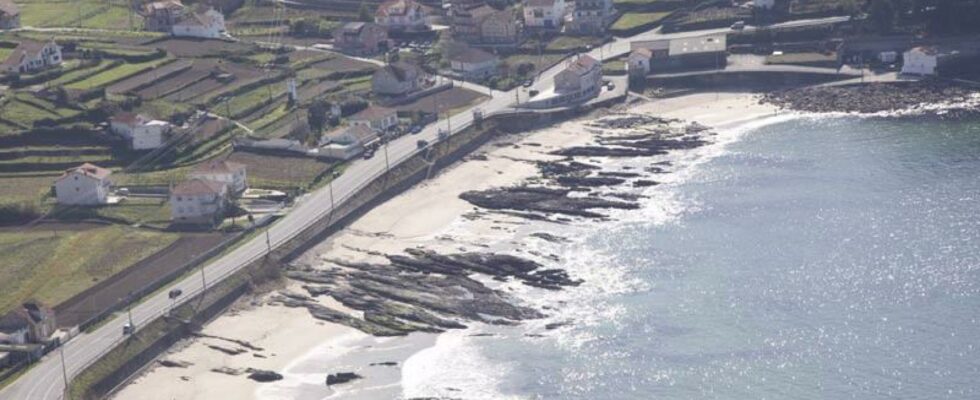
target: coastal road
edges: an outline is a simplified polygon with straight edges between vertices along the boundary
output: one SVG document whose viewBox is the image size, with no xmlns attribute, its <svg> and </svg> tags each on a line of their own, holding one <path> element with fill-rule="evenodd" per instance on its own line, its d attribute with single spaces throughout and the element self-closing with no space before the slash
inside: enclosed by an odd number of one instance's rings
<svg viewBox="0 0 980 400">
<path fill-rule="evenodd" d="M 387 158 L 384 149 L 380 149 L 372 159 L 354 161 L 332 184 L 321 188 L 300 199 L 286 215 L 267 229 L 266 233 L 255 236 L 203 267 L 200 273 L 185 278 L 131 307 L 132 319 L 138 329 L 167 312 L 172 304 L 166 293 L 171 289 L 181 289 L 184 295 L 177 301 L 178 305 L 200 292 L 205 285 L 210 286 L 263 256 L 272 248 L 301 232 L 312 222 L 331 214 L 331 196 L 335 203 L 352 195 L 364 184 L 385 171 L 386 161 L 393 166 L 418 152 L 416 141 L 423 138 L 433 144 L 437 140 L 438 130 L 451 127 L 454 134 L 472 123 L 472 109 L 480 108 L 486 116 L 510 111 L 515 101 L 526 101 L 526 89 L 519 88 L 509 91 L 488 91 L 489 98 L 480 104 L 450 117 L 429 125 L 418 135 L 408 135 L 392 141 L 387 145 Z M 122 329 L 129 319 L 123 314 L 107 321 L 90 333 L 82 333 L 42 359 L 15 381 L 0 391 L 0 400 L 50 400 L 63 398 L 65 386 L 64 376 L 72 377 L 123 340 Z M 607 58 L 629 53 L 629 41 L 662 39 L 725 32 L 729 29 L 665 34 L 650 32 L 627 38 L 620 38 L 603 46 L 602 53 Z M 540 74 L 533 87 L 543 91 L 552 85 L 552 78 L 565 66 L 562 62 Z M 794 21 L 779 26 L 802 26 L 836 22 L 835 17 L 816 20 Z M 600 48 L 590 52 L 599 59 Z M 64 359 L 64 371 L 62 370 L 61 353 Z"/>
</svg>

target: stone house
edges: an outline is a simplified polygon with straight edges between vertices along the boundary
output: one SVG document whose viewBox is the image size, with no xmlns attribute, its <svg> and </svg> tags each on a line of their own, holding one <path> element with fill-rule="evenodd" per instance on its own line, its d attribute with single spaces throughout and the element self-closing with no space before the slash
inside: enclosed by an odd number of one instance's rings
<svg viewBox="0 0 980 400">
<path fill-rule="evenodd" d="M 378 24 L 366 22 L 351 22 L 345 24 L 333 32 L 334 46 L 335 49 L 349 54 L 358 55 L 369 55 L 387 51 L 390 47 L 388 35 L 386 30 Z"/>
<path fill-rule="evenodd" d="M 224 17 L 221 13 L 214 9 L 209 7 L 200 7 L 196 10 L 182 14 L 172 26 L 171 33 L 173 36 L 215 39 L 223 37 L 226 31 Z"/>
<path fill-rule="evenodd" d="M 600 63 L 589 55 L 584 55 L 579 57 L 563 70 L 555 76 L 555 92 L 567 101 L 573 101 L 596 96 L 601 89 L 602 83 L 602 68 Z"/>
<path fill-rule="evenodd" d="M 57 331 L 57 325 L 53 310 L 37 302 L 30 301 L 24 303 L 19 307 L 0 317 L 0 344 L 10 344 L 45 343 Z"/>
<path fill-rule="evenodd" d="M 380 5 L 375 14 L 375 22 L 391 31 L 407 31 L 412 32 L 429 30 L 427 19 L 429 14 L 426 7 L 413 0 L 388 0 Z"/>
<path fill-rule="evenodd" d="M 630 76 L 634 78 L 640 78 L 644 77 L 650 73 L 650 62 L 653 57 L 653 51 L 648 48 L 638 48 L 631 52 L 627 60 L 627 69 Z"/>
<path fill-rule="evenodd" d="M 0 0 L 0 29 L 15 29 L 20 27 L 20 12 L 18 6 L 11 0 Z"/>
<path fill-rule="evenodd" d="M 493 45 L 505 45 L 510 46 L 517 45 L 520 41 L 520 27 L 512 10 L 497 10 L 484 4 L 455 7 L 451 13 L 453 39 L 460 41 L 465 41 L 472 44 Z"/>
<path fill-rule="evenodd" d="M 32 73 L 61 64 L 63 60 L 60 46 L 52 40 L 45 42 L 41 42 L 30 40 L 23 40 L 17 46 L 0 65 L 0 71 L 6 74 Z"/>
<path fill-rule="evenodd" d="M 531 29 L 560 30 L 563 24 L 566 11 L 566 5 L 564 0 L 525 0 L 523 8 L 524 27 Z"/>
<path fill-rule="evenodd" d="M 188 176 L 192 179 L 198 179 L 221 183 L 227 186 L 229 194 L 237 194 L 243 192 L 247 187 L 247 169 L 246 165 L 225 160 L 211 160 L 198 165 Z"/>
<path fill-rule="evenodd" d="M 156 120 L 134 113 L 120 113 L 110 118 L 110 130 L 115 133 L 127 139 L 130 147 L 134 150 L 145 150 L 154 149 L 162 146 L 165 141 L 165 137 L 171 131 L 171 126 L 167 121 Z"/>
<path fill-rule="evenodd" d="M 372 91 L 376 94 L 390 96 L 401 96 L 421 89 L 427 79 L 426 74 L 417 66 L 403 62 L 398 62 L 389 64 L 375 72 L 372 77 Z"/>
<path fill-rule="evenodd" d="M 180 224 L 212 224 L 221 219 L 228 202 L 228 185 L 224 183 L 200 178 L 192 178 L 172 188 L 170 195 L 171 218 L 173 223 Z"/>
<path fill-rule="evenodd" d="M 166 32 L 171 32 L 173 26 L 177 21 L 185 12 L 185 7 L 179 0 L 162 0 L 147 3 L 142 6 L 140 13 L 144 20 L 144 29 L 149 31 Z"/>
<path fill-rule="evenodd" d="M 85 163 L 79 166 L 68 169 L 55 182 L 54 186 L 57 203 L 64 205 L 101 205 L 108 204 L 108 198 L 112 183 L 109 178 L 111 171 L 89 163 Z"/>
</svg>

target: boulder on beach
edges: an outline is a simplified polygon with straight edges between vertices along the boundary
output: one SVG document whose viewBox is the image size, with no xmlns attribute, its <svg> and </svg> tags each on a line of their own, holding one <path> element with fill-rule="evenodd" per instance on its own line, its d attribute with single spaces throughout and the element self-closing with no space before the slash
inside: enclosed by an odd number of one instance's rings
<svg viewBox="0 0 980 400">
<path fill-rule="evenodd" d="M 326 385 L 329 386 L 340 384 L 347 383 L 351 381 L 364 378 L 360 375 L 352 372 L 338 372 L 340 373 L 330 374 L 326 377 Z"/>
<path fill-rule="evenodd" d="M 252 370 L 248 377 L 248 378 L 258 382 L 270 382 L 277 381 L 283 379 L 282 375 L 273 371 L 263 370 Z"/>
</svg>

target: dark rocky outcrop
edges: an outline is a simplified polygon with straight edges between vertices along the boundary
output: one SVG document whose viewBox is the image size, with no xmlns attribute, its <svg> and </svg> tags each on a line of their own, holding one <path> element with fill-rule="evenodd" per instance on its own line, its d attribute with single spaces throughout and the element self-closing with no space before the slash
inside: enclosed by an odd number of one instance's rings
<svg viewBox="0 0 980 400">
<path fill-rule="evenodd" d="M 364 378 L 360 375 L 352 372 L 338 372 L 340 373 L 330 374 L 326 377 L 326 385 L 329 386 L 351 382 L 351 381 Z"/>
<path fill-rule="evenodd" d="M 480 207 L 497 210 L 507 210 L 528 211 L 550 213 L 591 218 L 603 218 L 604 215 L 590 210 L 603 208 L 624 209 L 636 209 L 640 206 L 636 203 L 601 199 L 602 198 L 569 197 L 571 190 L 543 187 L 517 186 L 508 188 L 499 188 L 480 191 L 472 191 L 461 193 L 460 198 Z"/>
<path fill-rule="evenodd" d="M 194 364 L 186 361 L 169 360 L 165 359 L 160 359 L 162 360 L 158 360 L 158 364 L 164 367 L 171 368 L 186 368 Z"/>
<path fill-rule="evenodd" d="M 864 85 L 836 86 L 832 87 L 811 87 L 797 88 L 773 92 L 765 95 L 761 101 L 788 109 L 811 112 L 842 112 L 873 113 L 910 110 L 924 104 L 956 103 L 965 101 L 980 90 L 970 88 L 946 81 L 932 80 L 924 80 L 916 82 L 884 83 L 875 83 Z M 949 110 L 957 116 L 966 113 L 979 114 L 974 107 L 961 110 Z"/>
<path fill-rule="evenodd" d="M 270 382 L 277 381 L 283 379 L 282 375 L 273 371 L 251 369 L 247 372 L 250 372 L 248 376 L 249 379 L 259 382 Z"/>
</svg>

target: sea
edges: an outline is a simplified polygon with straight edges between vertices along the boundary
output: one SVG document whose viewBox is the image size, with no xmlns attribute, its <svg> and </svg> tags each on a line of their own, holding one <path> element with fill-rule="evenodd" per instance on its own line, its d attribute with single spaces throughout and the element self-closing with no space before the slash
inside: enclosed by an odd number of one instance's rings
<svg viewBox="0 0 980 400">
<path fill-rule="evenodd" d="M 409 357 L 402 369 L 402 398 L 526 399 L 980 399 L 980 121 L 942 121 L 934 118 L 780 115 L 719 132 L 711 146 L 672 153 L 662 159 L 618 160 L 603 166 L 608 169 L 643 168 L 666 160 L 668 172 L 654 176 L 662 185 L 643 189 L 643 209 L 612 213 L 611 220 L 564 225 L 530 224 L 516 237 L 522 252 L 560 255 L 550 263 L 585 281 L 581 286 L 556 292 L 529 288 L 514 282 L 501 287 L 522 303 L 544 310 L 549 317 L 515 326 L 477 326 L 440 335 L 433 345 Z M 556 244 L 528 235 L 544 231 L 570 239 Z"/>
</svg>

